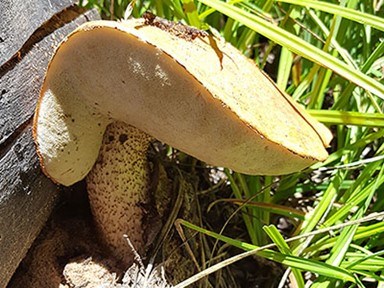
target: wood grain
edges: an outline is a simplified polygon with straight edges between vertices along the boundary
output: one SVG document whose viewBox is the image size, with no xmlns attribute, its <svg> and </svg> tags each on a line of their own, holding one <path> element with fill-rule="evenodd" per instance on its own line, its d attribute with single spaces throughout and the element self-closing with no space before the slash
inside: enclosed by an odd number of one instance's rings
<svg viewBox="0 0 384 288">
<path fill-rule="evenodd" d="M 76 2 L 75 0 L 50 0 L 46 1 L 36 0 L 1 0 L 0 5 L 0 66 L 6 62 L 14 55 L 18 52 L 27 40 L 34 32 L 39 27 L 53 16 Z"/>
<path fill-rule="evenodd" d="M 61 23 L 65 21 L 70 22 L 50 33 L 38 42 L 34 43 L 28 51 L 22 51 L 22 57 L 20 60 L 16 59 L 10 62 L 5 63 L 0 69 L 0 145 L 4 143 L 14 132 L 15 130 L 32 117 L 36 104 L 38 94 L 43 81 L 48 62 L 54 51 L 54 49 L 66 35 L 76 27 L 90 19 L 94 19 L 98 17 L 96 11 L 90 11 L 83 15 L 79 15 L 77 10 L 67 10 L 60 16 L 55 16 L 55 21 L 49 22 L 43 27 L 36 32 L 40 39 L 42 33 L 50 32 L 57 22 Z"/>
<path fill-rule="evenodd" d="M 5 154 L 0 160 L 0 224 L 0 256 L 1 260 L 0 271 L 0 287 L 5 287 L 16 268 L 43 226 L 53 207 L 58 194 L 58 188 L 48 179 L 41 173 L 32 138 L 30 126 L 28 127 Z"/>
</svg>

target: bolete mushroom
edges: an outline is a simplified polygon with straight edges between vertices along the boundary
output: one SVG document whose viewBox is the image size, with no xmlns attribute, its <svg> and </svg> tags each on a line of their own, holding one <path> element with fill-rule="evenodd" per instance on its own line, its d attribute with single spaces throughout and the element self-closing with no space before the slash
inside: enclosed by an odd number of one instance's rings
<svg viewBox="0 0 384 288">
<path fill-rule="evenodd" d="M 223 40 L 204 33 L 196 33 L 187 38 L 188 29 L 176 32 L 150 25 L 141 18 L 121 23 L 106 21 L 89 22 L 78 28 L 61 43 L 49 65 L 38 103 L 34 121 L 34 136 L 43 171 L 55 182 L 68 186 L 86 177 L 90 202 L 100 234 L 118 256 L 127 264 L 132 262 L 131 248 L 126 244 L 122 234 L 127 234 L 136 249 L 140 250 L 143 243 L 143 235 L 141 231 L 142 207 L 149 184 L 149 174 L 146 152 L 151 136 L 209 164 L 226 167 L 245 174 L 278 175 L 298 171 L 326 158 L 327 153 L 324 147 L 328 145 L 331 135 L 327 128 L 313 119 L 287 96 L 251 61 Z"/>
</svg>

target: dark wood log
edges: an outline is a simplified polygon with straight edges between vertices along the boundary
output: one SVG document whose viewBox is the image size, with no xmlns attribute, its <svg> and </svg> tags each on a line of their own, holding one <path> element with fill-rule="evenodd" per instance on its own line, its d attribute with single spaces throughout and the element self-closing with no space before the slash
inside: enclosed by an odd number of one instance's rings
<svg viewBox="0 0 384 288">
<path fill-rule="evenodd" d="M 6 287 L 9 280 L 48 218 L 53 208 L 57 198 L 59 188 L 43 175 L 40 169 L 31 133 L 31 122 L 37 100 L 48 62 L 52 55 L 57 44 L 69 33 L 79 25 L 91 19 L 99 19 L 98 13 L 94 11 L 84 11 L 76 7 L 72 7 L 58 14 L 48 21 L 44 18 L 44 25 L 33 33 L 19 51 L 20 58 L 13 58 L 0 66 L 0 225 L 0 288 Z M 4 2 L 0 1 L 0 37 L 7 35 L 4 29 L 2 16 L 6 7 Z M 47 9 L 51 12 L 49 5 L 59 1 L 39 1 L 34 2 L 41 2 L 33 9 Z M 23 20 L 14 18 L 11 22 L 22 27 Z M 23 2 L 32 5 L 30 1 L 20 1 L 18 9 L 24 9 L 20 6 Z M 0 46 L 0 52 L 4 50 Z M 40 13 L 36 12 L 35 17 Z M 23 30 L 18 31 L 22 34 Z"/>
<path fill-rule="evenodd" d="M 58 188 L 48 179 L 41 174 L 39 165 L 34 146 L 31 140 L 31 130 L 29 126 L 0 160 L 0 236 L 0 276 L 0 287 L 5 287 L 13 273 L 43 226 L 52 209 L 58 194 Z"/>
<path fill-rule="evenodd" d="M 90 19 L 95 19 L 97 12 L 88 12 L 84 15 L 79 16 L 80 10 L 74 7 L 73 9 L 68 9 L 57 15 L 38 30 L 34 34 L 30 39 L 41 39 L 39 42 L 32 43 L 20 50 L 21 59 L 13 59 L 4 64 L 0 69 L 0 145 L 4 143 L 14 132 L 17 128 L 30 119 L 33 114 L 38 95 L 48 62 L 54 51 L 54 49 L 67 34 L 80 24 Z"/>
<path fill-rule="evenodd" d="M 40 26 L 54 15 L 62 11 L 75 3 L 75 0 L 49 0 L 45 1 L 37 0 L 2 0 L 0 3 L 0 66 L 6 62 L 20 50 L 27 40 Z"/>
</svg>

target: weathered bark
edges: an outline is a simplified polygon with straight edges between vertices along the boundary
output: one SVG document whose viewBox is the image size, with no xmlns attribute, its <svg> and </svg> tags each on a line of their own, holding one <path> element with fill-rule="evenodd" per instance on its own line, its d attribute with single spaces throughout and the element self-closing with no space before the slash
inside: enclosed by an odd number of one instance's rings
<svg viewBox="0 0 384 288">
<path fill-rule="evenodd" d="M 56 14 L 75 3 L 75 0 L 50 0 L 46 1 L 36 0 L 30 0 L 26 1 L 22 0 L 2 0 L 0 3 L 0 65 L 6 62 L 19 51 L 30 36 L 46 21 Z"/>
<path fill-rule="evenodd" d="M 29 126 L 0 159 L 0 256 L 1 260 L 0 271 L 0 287 L 5 287 L 10 278 L 44 224 L 54 204 L 57 193 L 57 189 L 53 183 L 41 174 L 39 165 L 31 138 L 31 130 Z"/>
<path fill-rule="evenodd" d="M 66 10 L 50 19 L 31 36 L 19 51 L 18 56 L 4 63 L 0 67 L 0 145 L 5 143 L 18 128 L 32 117 L 36 104 L 37 98 L 49 60 L 53 53 L 54 49 L 67 34 L 80 24 L 86 22 L 88 19 L 98 17 L 96 12 L 87 12 L 87 14 L 81 15 L 81 9 L 74 7 Z"/>
<path fill-rule="evenodd" d="M 59 42 L 76 27 L 90 19 L 99 19 L 96 11 L 85 11 L 74 6 L 66 8 L 73 4 L 73 0 L 28 1 L 6 0 L 0 2 L 0 176 L 0 287 L 6 287 L 9 280 L 43 226 L 52 210 L 58 194 L 58 187 L 42 174 L 39 165 L 32 138 L 31 123 L 36 103 L 48 62 Z"/>
</svg>

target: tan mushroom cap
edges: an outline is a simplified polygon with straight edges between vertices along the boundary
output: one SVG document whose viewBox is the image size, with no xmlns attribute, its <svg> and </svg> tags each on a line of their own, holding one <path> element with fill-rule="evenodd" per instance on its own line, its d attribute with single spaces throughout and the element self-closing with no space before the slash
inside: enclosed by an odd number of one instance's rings
<svg viewBox="0 0 384 288">
<path fill-rule="evenodd" d="M 117 120 L 133 125 L 157 139 L 212 165 L 228 167 L 236 171 L 248 174 L 277 175 L 295 172 L 327 158 L 325 147 L 331 139 L 330 132 L 289 99 L 257 66 L 229 44 L 220 39 L 209 37 L 199 37 L 193 40 L 179 37 L 155 27 L 144 25 L 142 18 L 121 23 L 105 21 L 88 22 L 69 35 L 66 41 L 62 42 L 50 64 L 40 97 L 34 124 L 34 134 L 40 158 L 45 172 L 55 181 L 65 185 L 70 185 L 84 178 L 96 160 L 105 128 L 111 122 Z"/>
</svg>

